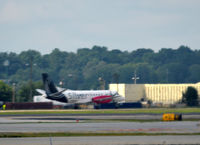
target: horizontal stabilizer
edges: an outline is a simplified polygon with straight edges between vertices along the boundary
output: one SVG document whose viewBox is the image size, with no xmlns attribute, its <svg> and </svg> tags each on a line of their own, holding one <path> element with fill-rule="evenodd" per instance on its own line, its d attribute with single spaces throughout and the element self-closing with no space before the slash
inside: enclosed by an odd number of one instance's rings
<svg viewBox="0 0 200 145">
<path fill-rule="evenodd" d="M 46 93 L 45 90 L 37 89 L 36 90 L 37 92 L 43 95 L 47 94 Z"/>
<path fill-rule="evenodd" d="M 63 88 L 56 86 L 56 87 L 59 93 L 60 92 L 62 91 L 62 93 L 64 89 L 65 90 L 67 89 Z"/>
</svg>

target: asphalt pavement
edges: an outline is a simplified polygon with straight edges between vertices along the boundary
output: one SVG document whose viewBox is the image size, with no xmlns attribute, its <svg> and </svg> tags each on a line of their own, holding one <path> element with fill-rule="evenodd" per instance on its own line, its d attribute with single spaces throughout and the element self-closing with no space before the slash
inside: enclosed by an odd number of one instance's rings
<svg viewBox="0 0 200 145">
<path fill-rule="evenodd" d="M 156 145 L 161 144 L 161 145 L 174 144 L 180 145 L 181 144 L 193 144 L 197 145 L 200 144 L 200 136 L 192 135 L 194 136 L 188 135 L 190 136 L 184 135 L 182 136 L 107 136 L 87 137 L 52 137 L 32 138 L 0 138 L 0 144 L 5 145 L 25 145 L 29 144 L 34 145 L 128 145 L 141 144 L 145 145 L 156 144 Z"/>
<path fill-rule="evenodd" d="M 128 119 L 139 119 L 146 118 L 150 119 L 152 118 L 162 119 L 161 115 L 124 115 L 117 114 L 119 115 L 114 114 L 109 115 L 70 115 L 62 116 L 64 115 L 51 116 L 53 115 L 45 116 L 39 116 L 41 115 L 35 116 L 26 115 L 12 116 L 0 116 L 0 132 L 107 132 L 134 132 L 157 133 L 200 133 L 200 121 L 180 121 L 166 122 L 161 121 L 151 122 L 141 122 L 119 121 L 115 121 L 115 119 L 125 120 Z M 105 121 L 107 119 L 113 119 L 109 121 Z M 97 119 L 97 121 L 92 119 Z M 104 121 L 101 121 L 102 118 Z M 184 120 L 184 116 L 183 119 Z"/>
<path fill-rule="evenodd" d="M 97 133 L 158 133 L 183 133 L 187 134 L 194 133 L 200 133 L 200 121 L 184 121 L 185 118 L 191 118 L 198 119 L 200 114 L 189 114 L 183 115 L 183 121 L 163 122 L 164 121 L 148 122 L 141 122 L 119 121 L 115 121 L 115 119 L 120 119 L 124 120 L 129 119 L 138 119 L 149 120 L 153 119 L 160 120 L 162 119 L 162 115 L 150 114 L 139 114 L 135 115 L 131 114 L 116 114 L 94 115 L 88 114 L 80 115 L 82 114 L 71 115 L 67 114 L 57 115 L 0 115 L 0 133 L 11 132 L 37 132 L 35 133 L 44 132 L 71 132 L 78 133 L 76 132 L 84 133 L 88 132 Z M 52 145 L 62 145 L 66 144 L 71 145 L 94 145 L 92 144 L 100 145 L 104 144 L 108 145 L 119 144 L 119 145 L 126 144 L 200 144 L 200 136 L 196 135 L 177 135 L 173 136 L 165 135 L 160 136 L 118 136 L 78 137 L 55 137 L 33 138 L 0 138 L 0 145 L 19 145 L 23 144 Z M 105 121 L 107 119 L 110 121 Z"/>
</svg>

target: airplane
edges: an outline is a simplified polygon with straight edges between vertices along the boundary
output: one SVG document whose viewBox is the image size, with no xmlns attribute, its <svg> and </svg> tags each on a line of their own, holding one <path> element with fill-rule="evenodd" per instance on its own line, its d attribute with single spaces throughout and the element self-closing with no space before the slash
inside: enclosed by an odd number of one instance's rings
<svg viewBox="0 0 200 145">
<path fill-rule="evenodd" d="M 125 98 L 119 95 L 117 91 L 103 90 L 69 90 L 55 86 L 54 83 L 49 77 L 47 73 L 43 73 L 42 76 L 42 78 L 45 90 L 37 89 L 35 90 L 39 93 L 40 93 L 45 100 L 52 100 L 54 103 L 55 101 L 57 102 L 70 104 L 74 104 L 75 106 L 83 104 L 92 104 L 92 103 L 96 105 L 108 103 L 112 102 L 115 103 L 121 103 L 125 102 Z"/>
</svg>

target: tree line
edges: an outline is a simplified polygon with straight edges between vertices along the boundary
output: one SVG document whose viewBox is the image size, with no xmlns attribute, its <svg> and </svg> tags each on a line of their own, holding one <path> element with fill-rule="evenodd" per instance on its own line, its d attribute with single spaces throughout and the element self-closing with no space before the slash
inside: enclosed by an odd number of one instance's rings
<svg viewBox="0 0 200 145">
<path fill-rule="evenodd" d="M 88 90 L 96 89 L 100 89 L 100 80 L 105 82 L 105 88 L 107 89 L 109 83 L 133 83 L 134 72 L 136 72 L 138 78 L 137 83 L 143 84 L 144 83 L 195 83 L 200 82 L 200 50 L 193 50 L 186 46 L 181 46 L 177 49 L 167 48 L 163 48 L 156 52 L 151 49 L 147 49 L 143 48 L 131 51 L 132 52 L 117 50 L 110 50 L 106 47 L 94 46 L 91 49 L 85 48 L 78 49 L 77 52 L 71 52 L 61 51 L 60 49 L 56 48 L 49 54 L 42 55 L 40 52 L 33 50 L 22 51 L 19 55 L 13 52 L 9 53 L 3 52 L 0 53 L 0 79 L 7 83 L 11 88 L 14 82 L 15 83 L 18 97 L 18 101 L 27 101 L 27 94 L 30 90 L 30 78 L 32 81 L 31 89 L 42 88 L 41 73 L 47 72 L 55 83 L 56 84 L 69 89 L 90 89 Z M 32 93 L 35 95 L 36 91 Z"/>
</svg>

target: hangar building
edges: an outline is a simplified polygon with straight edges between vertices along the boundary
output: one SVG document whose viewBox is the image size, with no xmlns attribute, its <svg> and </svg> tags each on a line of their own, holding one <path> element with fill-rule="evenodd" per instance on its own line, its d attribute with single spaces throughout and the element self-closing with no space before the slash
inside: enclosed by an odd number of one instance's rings
<svg viewBox="0 0 200 145">
<path fill-rule="evenodd" d="M 200 83 L 196 83 L 198 84 L 110 84 L 109 87 L 110 90 L 116 91 L 121 95 L 125 97 L 125 101 L 128 102 L 135 102 L 139 101 L 143 98 L 147 99 L 145 100 L 150 100 L 154 103 L 170 104 L 174 104 L 178 102 L 182 99 L 182 95 L 186 90 L 189 86 L 196 88 L 198 92 L 199 97 L 200 95 Z"/>
</svg>

